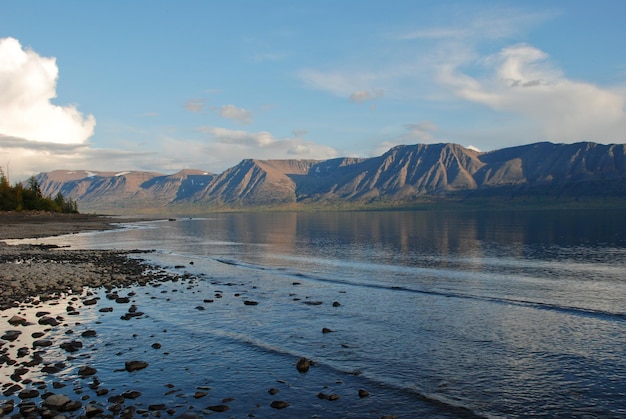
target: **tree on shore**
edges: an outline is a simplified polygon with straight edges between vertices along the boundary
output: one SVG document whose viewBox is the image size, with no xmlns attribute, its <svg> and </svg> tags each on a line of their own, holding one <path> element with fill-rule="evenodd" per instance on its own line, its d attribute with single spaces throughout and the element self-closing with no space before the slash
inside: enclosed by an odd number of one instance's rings
<svg viewBox="0 0 626 419">
<path fill-rule="evenodd" d="M 0 168 L 0 211 L 43 211 L 69 213 L 78 213 L 77 204 L 74 200 L 65 198 L 62 193 L 58 193 L 54 200 L 49 197 L 44 197 L 37 179 L 33 176 L 29 178 L 25 185 L 21 183 L 11 186 L 1 167 Z"/>
</svg>

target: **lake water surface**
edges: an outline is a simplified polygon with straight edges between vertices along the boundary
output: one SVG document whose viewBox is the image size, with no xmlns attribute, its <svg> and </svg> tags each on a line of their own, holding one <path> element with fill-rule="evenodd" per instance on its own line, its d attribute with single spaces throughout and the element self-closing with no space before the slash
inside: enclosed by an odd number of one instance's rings
<svg viewBox="0 0 626 419">
<path fill-rule="evenodd" d="M 140 353 L 153 366 L 149 380 L 136 381 L 147 403 L 164 400 L 184 410 L 209 404 L 188 397 L 199 387 L 210 387 L 214 401 L 231 396 L 231 417 L 379 417 L 385 414 L 413 417 L 626 417 L 626 211 L 382 212 L 261 213 L 223 214 L 131 225 L 124 229 L 35 240 L 81 248 L 155 249 L 149 260 L 199 278 L 188 288 L 172 283 L 153 289 L 136 289 L 136 302 L 148 317 L 130 322 L 119 320 L 119 314 L 82 320 L 85 326 L 111 332 L 117 338 L 98 343 L 101 349 L 90 355 L 106 366 L 98 378 L 112 387 L 123 388 L 129 385 L 115 370 L 120 353 L 159 342 L 164 349 Z M 268 408 L 268 388 L 277 387 L 291 406 L 281 411 Z M 298 374 L 294 364 L 302 355 L 317 362 L 306 375 Z M 181 392 L 166 397 L 163 383 L 174 382 Z M 318 392 L 340 395 L 336 401 L 317 399 Z M 366 389 L 371 396 L 360 399 L 357 390 Z M 243 305 L 242 300 L 256 301 L 258 306 Z"/>
</svg>

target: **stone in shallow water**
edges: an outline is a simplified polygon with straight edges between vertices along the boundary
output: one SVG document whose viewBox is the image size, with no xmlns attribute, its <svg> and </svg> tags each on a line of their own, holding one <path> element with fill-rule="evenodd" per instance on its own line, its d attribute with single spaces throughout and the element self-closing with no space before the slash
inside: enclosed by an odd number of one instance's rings
<svg viewBox="0 0 626 419">
<path fill-rule="evenodd" d="M 64 410 L 69 412 L 79 410 L 82 406 L 82 402 L 78 401 L 71 401 L 64 406 Z"/>
<path fill-rule="evenodd" d="M 18 384 L 14 384 L 5 389 L 2 394 L 6 397 L 10 396 L 21 390 L 22 390 L 23 387 Z"/>
<path fill-rule="evenodd" d="M 60 394 L 53 394 L 46 398 L 44 402 L 44 406 L 58 410 L 60 410 L 71 401 L 67 396 Z"/>
<path fill-rule="evenodd" d="M 141 392 L 132 390 L 131 390 L 124 392 L 122 395 L 123 398 L 128 399 L 135 399 L 141 396 L 142 394 Z"/>
<path fill-rule="evenodd" d="M 79 341 L 71 341 L 69 342 L 65 342 L 60 345 L 61 348 L 68 352 L 75 352 L 79 350 L 79 349 L 83 347 L 83 343 Z"/>
<path fill-rule="evenodd" d="M 93 417 L 101 414 L 105 411 L 100 407 L 95 405 L 89 404 L 85 407 L 85 415 L 88 417 Z"/>
<path fill-rule="evenodd" d="M 41 325 L 56 326 L 60 324 L 60 322 L 56 320 L 56 319 L 52 317 L 44 316 L 39 319 L 38 323 Z"/>
<path fill-rule="evenodd" d="M 88 366 L 82 366 L 79 368 L 78 375 L 82 377 L 86 376 L 90 376 L 96 374 L 97 370 L 95 368 Z"/>
<path fill-rule="evenodd" d="M 34 340 L 32 344 L 33 348 L 40 347 L 48 347 L 52 345 L 52 341 L 50 340 L 45 339 L 43 340 Z"/>
<path fill-rule="evenodd" d="M 270 404 L 271 407 L 275 409 L 283 409 L 289 406 L 289 403 L 285 401 L 279 400 L 275 400 L 277 401 L 272 401 Z"/>
<path fill-rule="evenodd" d="M 31 399 L 39 396 L 40 392 L 34 389 L 28 389 L 27 390 L 23 390 L 17 395 L 21 399 Z"/>
<path fill-rule="evenodd" d="M 222 404 L 219 405 L 207 406 L 207 410 L 208 409 L 215 412 L 224 412 L 229 410 L 230 409 L 229 406 Z"/>
<path fill-rule="evenodd" d="M 297 362 L 296 366 L 297 370 L 301 373 L 306 373 L 309 369 L 311 365 L 311 361 L 304 357 L 303 357 Z"/>
<path fill-rule="evenodd" d="M 87 306 L 92 305 L 98 304 L 97 303 L 99 299 L 97 296 L 96 298 L 88 299 L 83 301 L 83 305 Z"/>
<path fill-rule="evenodd" d="M 125 367 L 126 371 L 131 372 L 140 370 L 145 368 L 149 365 L 147 362 L 134 360 L 135 361 L 128 361 L 125 363 Z"/>
</svg>

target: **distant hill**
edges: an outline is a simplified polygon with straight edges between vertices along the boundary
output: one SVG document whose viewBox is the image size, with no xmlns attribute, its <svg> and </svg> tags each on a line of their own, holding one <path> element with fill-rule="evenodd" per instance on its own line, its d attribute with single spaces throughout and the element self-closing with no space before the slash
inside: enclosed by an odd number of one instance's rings
<svg viewBox="0 0 626 419">
<path fill-rule="evenodd" d="M 411 206 L 426 202 L 505 205 L 512 202 L 544 202 L 588 200 L 594 201 L 626 199 L 626 149 L 624 144 L 605 145 L 589 142 L 558 144 L 543 142 L 483 153 L 454 144 L 424 144 L 396 146 L 377 158 L 340 158 L 321 161 L 313 160 L 263 160 L 247 159 L 220 174 L 188 169 L 169 175 L 153 172 L 126 172 L 56 171 L 38 174 L 37 179 L 44 195 L 55 196 L 58 192 L 78 202 L 80 211 L 122 212 L 133 211 L 166 211 L 261 208 L 337 207 Z"/>
</svg>

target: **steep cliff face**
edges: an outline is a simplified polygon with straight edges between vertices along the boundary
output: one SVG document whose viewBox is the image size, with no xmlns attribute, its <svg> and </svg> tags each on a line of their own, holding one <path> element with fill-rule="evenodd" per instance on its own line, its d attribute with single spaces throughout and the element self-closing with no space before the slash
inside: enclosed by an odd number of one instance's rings
<svg viewBox="0 0 626 419">
<path fill-rule="evenodd" d="M 625 173 L 626 148 L 624 144 L 605 145 L 586 142 L 571 144 L 556 144 L 544 142 L 524 146 L 509 148 L 481 154 L 480 159 L 486 165 L 474 176 L 479 184 L 487 186 L 501 186 L 511 184 L 533 184 L 571 182 L 580 182 L 596 180 L 612 180 L 624 177 Z"/>
<path fill-rule="evenodd" d="M 54 196 L 60 192 L 65 196 L 77 200 L 80 207 L 84 210 L 110 209 L 114 208 L 127 209 L 140 208 L 149 206 L 156 207 L 166 205 L 178 197 L 194 193 L 203 188 L 213 179 L 214 175 L 198 170 L 185 170 L 169 176 L 154 172 L 147 172 L 133 171 L 125 172 L 69 171 L 59 170 L 40 174 L 37 178 L 45 195 Z"/>
<path fill-rule="evenodd" d="M 437 144 L 431 145 L 396 146 L 381 156 L 367 159 L 337 159 L 319 163 L 313 167 L 309 174 L 310 178 L 298 191 L 301 199 L 310 200 L 372 200 L 383 196 L 398 200 L 410 199 L 427 194 L 468 188 L 472 189 L 478 187 L 472 176 L 483 164 L 477 158 L 477 152 L 452 144 Z"/>
<path fill-rule="evenodd" d="M 209 204 L 218 205 L 244 206 L 249 205 L 275 205 L 295 202 L 296 183 L 290 176 L 304 175 L 316 161 L 310 160 L 256 160 L 248 159 L 227 170 L 217 177 L 205 188 L 197 194 L 186 199 L 189 202 L 205 202 Z"/>
<path fill-rule="evenodd" d="M 170 204 L 221 207 L 273 206 L 294 203 L 319 203 L 356 202 L 365 204 L 377 201 L 394 202 L 409 202 L 423 197 L 444 196 L 461 192 L 468 196 L 475 192 L 482 196 L 509 191 L 564 191 L 581 195 L 598 193 L 626 195 L 626 145 L 606 145 L 586 142 L 573 144 L 539 143 L 482 153 L 454 144 L 445 144 L 397 146 L 380 156 L 371 158 L 341 158 L 322 161 L 308 160 L 246 160 L 218 175 L 196 170 L 184 170 L 170 176 L 151 172 L 121 172 L 56 171 L 40 174 L 38 178 L 44 194 L 53 196 L 59 192 L 78 201 L 85 208 L 144 206 L 156 207 Z"/>
</svg>

